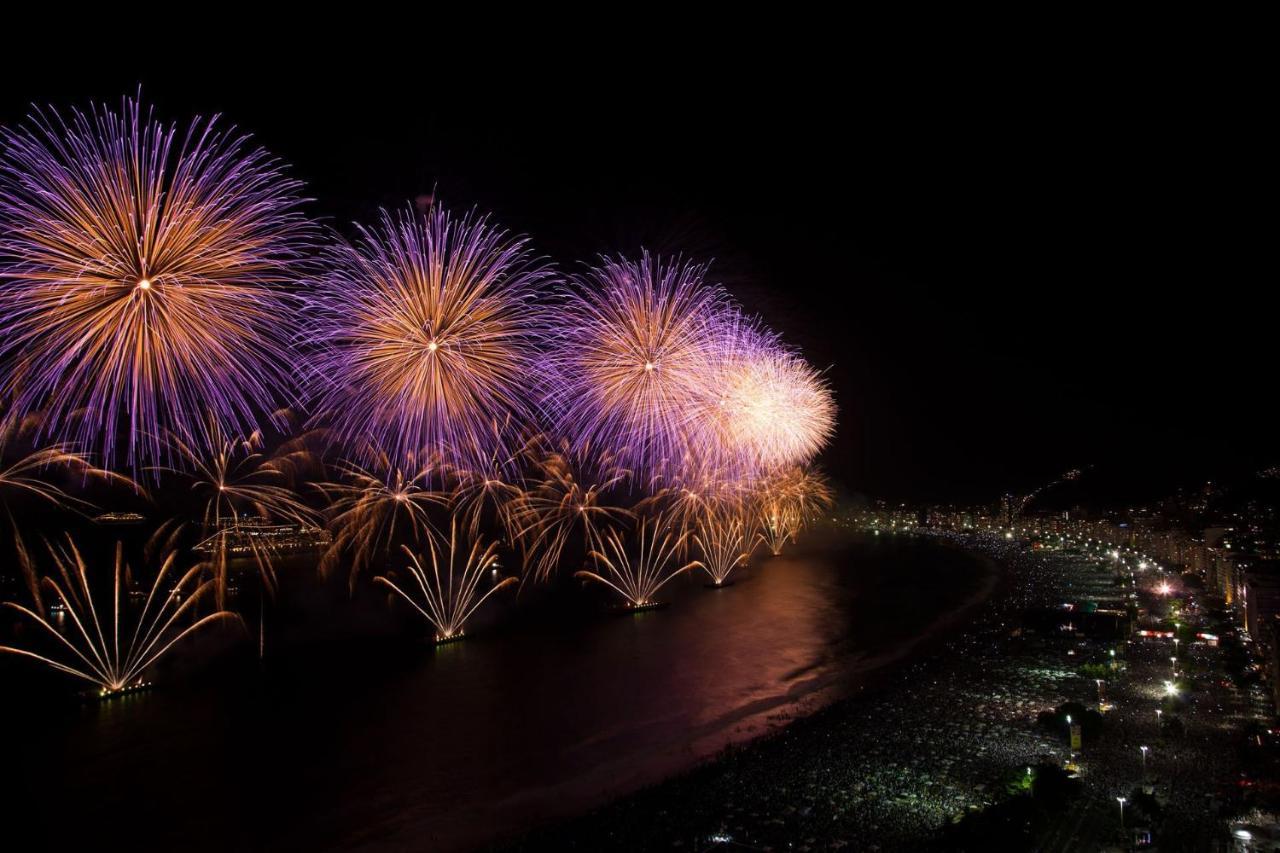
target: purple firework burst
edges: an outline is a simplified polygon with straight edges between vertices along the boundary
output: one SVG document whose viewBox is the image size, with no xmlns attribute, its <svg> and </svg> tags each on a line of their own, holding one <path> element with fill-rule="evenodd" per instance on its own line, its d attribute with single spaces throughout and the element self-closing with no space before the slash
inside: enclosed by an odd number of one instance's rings
<svg viewBox="0 0 1280 853">
<path fill-rule="evenodd" d="M 122 459 L 134 468 L 161 458 L 166 433 L 186 434 L 211 450 L 210 420 L 224 433 L 247 434 L 290 396 L 290 281 L 313 236 L 312 227 L 298 211 L 300 183 L 282 176 L 280 163 L 233 131 L 218 130 L 215 119 L 194 121 L 183 135 L 157 121 L 134 100 L 124 100 L 120 112 L 97 106 L 64 119 L 57 111 L 35 111 L 26 126 L 0 132 L 0 314 L 0 396 L 10 397 L 16 418 L 43 410 L 47 436 L 101 453 L 107 465 Z"/>
<path fill-rule="evenodd" d="M 660 260 L 646 252 L 638 262 L 612 258 L 574 278 L 561 299 L 561 322 L 554 340 L 550 363 L 555 379 L 546 402 L 560 433 L 578 447 L 605 447 L 644 484 L 669 477 L 673 468 L 683 467 L 704 431 L 698 421 L 708 389 L 708 367 L 713 364 L 721 336 L 720 322 L 729 305 L 723 290 L 704 282 L 705 266 Z"/>
<path fill-rule="evenodd" d="M 436 457 L 448 468 L 469 470 L 509 458 L 531 416 L 532 378 L 536 373 L 542 322 L 536 297 L 552 273 L 546 264 L 532 257 L 526 238 L 512 237 L 474 214 L 456 218 L 438 208 L 426 214 L 383 212 L 379 226 L 361 230 L 357 243 L 339 242 L 326 254 L 326 269 L 307 298 L 307 337 L 316 350 L 308 368 L 316 388 L 316 413 L 349 448 L 385 452 L 400 465 L 413 458 Z"/>
</svg>

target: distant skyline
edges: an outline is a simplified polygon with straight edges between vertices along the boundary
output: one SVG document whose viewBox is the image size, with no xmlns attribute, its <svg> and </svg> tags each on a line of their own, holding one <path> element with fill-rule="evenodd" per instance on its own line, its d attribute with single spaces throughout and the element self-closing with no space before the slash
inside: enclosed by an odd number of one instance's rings
<svg viewBox="0 0 1280 853">
<path fill-rule="evenodd" d="M 834 66 L 673 84 L 664 76 L 610 83 L 607 91 L 575 74 L 554 80 L 521 79 L 501 90 L 462 78 L 430 86 L 411 73 L 199 71 L 113 61 L 13 75 L 0 101 L 0 123 L 20 122 L 32 101 L 73 107 L 143 91 L 166 121 L 219 112 L 291 165 L 315 201 L 308 209 L 345 233 L 377 212 L 428 194 L 455 210 L 481 207 L 568 270 L 600 252 L 637 254 L 640 247 L 715 261 L 711 273 L 819 367 L 827 368 L 840 410 L 839 432 L 821 461 L 846 491 L 893 499 L 978 500 L 1048 480 L 1067 468 L 1090 463 L 1174 484 L 1274 464 L 1269 408 L 1272 312 L 1251 254 L 1263 229 L 1240 201 L 1251 182 L 1248 121 L 1206 85 L 1173 80 L 1135 90 L 1098 74 L 872 77 Z"/>
</svg>

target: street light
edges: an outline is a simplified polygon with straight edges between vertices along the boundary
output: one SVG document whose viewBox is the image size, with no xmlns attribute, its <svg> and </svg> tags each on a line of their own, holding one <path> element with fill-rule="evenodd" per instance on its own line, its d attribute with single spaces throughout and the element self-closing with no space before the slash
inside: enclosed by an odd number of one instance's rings
<svg viewBox="0 0 1280 853">
<path fill-rule="evenodd" d="M 1120 808 L 1120 818 L 1121 828 L 1123 831 L 1124 825 L 1124 806 L 1127 801 L 1125 797 L 1119 796 L 1116 798 Z"/>
<path fill-rule="evenodd" d="M 1146 762 L 1148 750 L 1147 746 L 1144 745 L 1139 747 L 1141 751 L 1142 757 L 1142 762 L 1143 778 L 1146 779 Z"/>
</svg>

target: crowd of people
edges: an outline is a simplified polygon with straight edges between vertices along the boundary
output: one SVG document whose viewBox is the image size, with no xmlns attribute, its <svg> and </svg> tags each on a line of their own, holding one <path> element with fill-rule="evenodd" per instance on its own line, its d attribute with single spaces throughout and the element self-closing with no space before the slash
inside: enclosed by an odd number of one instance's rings
<svg viewBox="0 0 1280 853">
<path fill-rule="evenodd" d="M 680 778 L 614 803 L 570 824 L 535 834 L 518 846 L 536 846 L 553 839 L 567 849 L 891 849 L 918 849 L 938 842 L 950 827 L 1017 794 L 1019 774 L 1050 764 L 1078 778 L 1079 793 L 1043 826 L 1043 849 L 1094 849 L 1140 843 L 1146 831 L 1164 840 L 1161 849 L 1205 849 L 1210 839 L 1227 837 L 1223 810 L 1239 777 L 1239 748 L 1244 723 L 1264 716 L 1257 690 L 1226 685 L 1218 643 L 1203 639 L 1208 618 L 1190 597 L 1183 602 L 1176 664 L 1172 636 L 1138 634 L 1137 625 L 1164 617 L 1155 566 L 1082 544 L 986 534 L 919 531 L 1000 561 L 1006 571 L 1004 591 L 990 599 L 973 622 L 927 658 L 903 668 L 882 683 Z M 1072 743 L 1071 721 L 1061 709 L 1083 707 L 1095 722 L 1084 726 L 1079 745 Z M 1125 797 L 1129 811 L 1123 826 L 1117 797 Z"/>
</svg>

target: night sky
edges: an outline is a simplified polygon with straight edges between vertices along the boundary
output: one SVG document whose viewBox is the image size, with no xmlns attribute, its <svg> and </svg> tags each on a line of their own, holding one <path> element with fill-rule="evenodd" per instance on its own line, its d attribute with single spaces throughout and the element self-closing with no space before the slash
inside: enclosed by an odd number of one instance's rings
<svg viewBox="0 0 1280 853">
<path fill-rule="evenodd" d="M 430 193 L 453 209 L 480 206 L 568 269 L 602 252 L 652 250 L 714 260 L 713 276 L 829 375 L 840 409 L 839 433 L 822 462 L 847 492 L 894 499 L 986 500 L 1009 488 L 1030 488 L 1070 467 L 1092 463 L 1158 488 L 1280 461 L 1271 451 L 1272 276 L 1252 259 L 1263 233 L 1255 159 L 1259 119 L 1214 79 L 1170 75 L 1159 67 L 1099 68 L 1084 57 L 1051 70 L 990 62 L 973 68 L 852 65 L 837 57 L 781 71 L 774 63 L 724 64 L 713 71 L 618 73 L 592 59 L 557 72 L 522 69 L 495 83 L 488 75 L 428 61 L 390 69 L 312 58 L 304 65 L 193 72 L 200 64 L 113 61 L 38 70 L 6 67 L 0 123 L 21 121 L 30 102 L 81 105 L 141 90 L 167 120 L 220 112 L 282 158 L 308 183 L 312 213 L 349 234 L 351 221 Z"/>
</svg>

